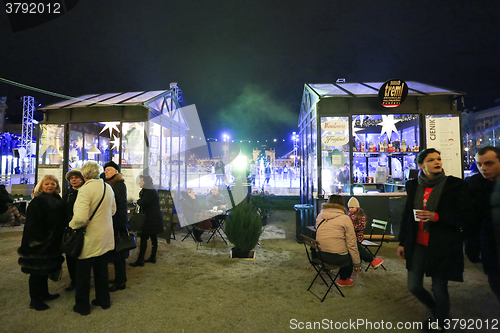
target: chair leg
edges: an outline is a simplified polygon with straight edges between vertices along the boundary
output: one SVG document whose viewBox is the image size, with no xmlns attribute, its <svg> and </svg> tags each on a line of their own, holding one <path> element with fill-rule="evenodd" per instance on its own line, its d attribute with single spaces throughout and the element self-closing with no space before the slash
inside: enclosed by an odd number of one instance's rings
<svg viewBox="0 0 500 333">
<path fill-rule="evenodd" d="M 314 266 L 313 266 L 317 272 L 316 276 L 315 277 L 307 290 L 308 291 L 309 291 L 315 296 L 323 302 L 333 286 L 335 285 L 335 286 L 337 290 L 341 295 L 341 296 L 345 298 L 345 296 L 339 287 L 336 282 L 336 280 L 339 275 L 339 271 L 337 271 L 337 273 L 334 278 L 329 272 L 321 268 L 319 270 Z M 322 298 L 321 298 L 315 294 L 315 293 L 310 290 L 313 285 L 317 279 L 318 275 L 320 277 L 328 288 L 326 292 Z M 321 272 L 325 272 L 327 274 L 331 281 L 331 283 L 326 282 L 326 281 L 321 274 Z"/>
</svg>

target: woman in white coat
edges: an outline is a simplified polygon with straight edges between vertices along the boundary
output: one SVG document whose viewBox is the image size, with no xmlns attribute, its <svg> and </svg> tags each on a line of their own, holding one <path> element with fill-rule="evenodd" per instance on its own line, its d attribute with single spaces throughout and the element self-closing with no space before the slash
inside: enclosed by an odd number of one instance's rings
<svg viewBox="0 0 500 333">
<path fill-rule="evenodd" d="M 74 214 L 69 226 L 75 230 L 86 226 L 86 230 L 83 250 L 78 258 L 76 266 L 76 287 L 74 311 L 82 315 L 90 315 L 90 305 L 89 301 L 91 270 L 93 270 L 96 298 L 92 301 L 92 305 L 99 306 L 106 310 L 111 305 L 108 287 L 108 262 L 106 254 L 115 248 L 112 216 L 116 211 L 116 206 L 113 189 L 100 178 L 100 166 L 94 162 L 88 162 L 80 169 L 86 182 L 80 187 L 74 207 Z M 90 221 L 89 220 L 94 212 L 95 213 Z"/>
</svg>

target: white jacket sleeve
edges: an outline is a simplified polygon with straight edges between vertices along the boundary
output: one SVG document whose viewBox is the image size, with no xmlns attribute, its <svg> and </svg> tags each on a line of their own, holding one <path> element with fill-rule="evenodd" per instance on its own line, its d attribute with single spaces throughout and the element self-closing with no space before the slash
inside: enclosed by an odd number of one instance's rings
<svg viewBox="0 0 500 333">
<path fill-rule="evenodd" d="M 90 209 L 90 204 L 91 200 L 89 191 L 86 191 L 86 187 L 85 189 L 82 188 L 78 193 L 78 195 L 74 205 L 73 212 L 74 214 L 72 219 L 68 225 L 73 229 L 78 229 L 83 227 L 87 225 L 91 214 Z"/>
</svg>

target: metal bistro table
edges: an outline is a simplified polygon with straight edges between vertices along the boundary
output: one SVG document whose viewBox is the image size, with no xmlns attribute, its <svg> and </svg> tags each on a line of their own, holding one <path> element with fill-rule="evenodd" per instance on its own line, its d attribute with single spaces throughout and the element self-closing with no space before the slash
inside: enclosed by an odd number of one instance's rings
<svg viewBox="0 0 500 333">
<path fill-rule="evenodd" d="M 212 217 L 215 219 L 217 225 L 216 225 L 211 234 L 207 242 L 207 245 L 213 237 L 215 242 L 215 240 L 216 232 L 220 236 L 226 245 L 228 245 L 228 244 L 225 238 L 225 233 L 224 226 L 227 214 L 228 216 L 229 214 L 229 210 L 227 211 L 222 210 L 216 211 L 211 210 L 213 211 L 207 211 L 211 214 L 217 214 Z"/>
</svg>

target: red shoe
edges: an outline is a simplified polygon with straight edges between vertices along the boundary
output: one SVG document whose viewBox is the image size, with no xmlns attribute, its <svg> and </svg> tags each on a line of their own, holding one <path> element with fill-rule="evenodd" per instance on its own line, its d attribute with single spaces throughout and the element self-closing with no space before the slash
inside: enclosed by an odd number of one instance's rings
<svg viewBox="0 0 500 333">
<path fill-rule="evenodd" d="M 343 280 L 339 278 L 337 282 L 338 285 L 341 286 L 352 286 L 354 283 L 353 279 L 349 279 Z"/>
<path fill-rule="evenodd" d="M 375 258 L 374 259 L 370 264 L 374 269 L 378 268 L 382 264 L 384 260 L 383 259 Z"/>
</svg>

